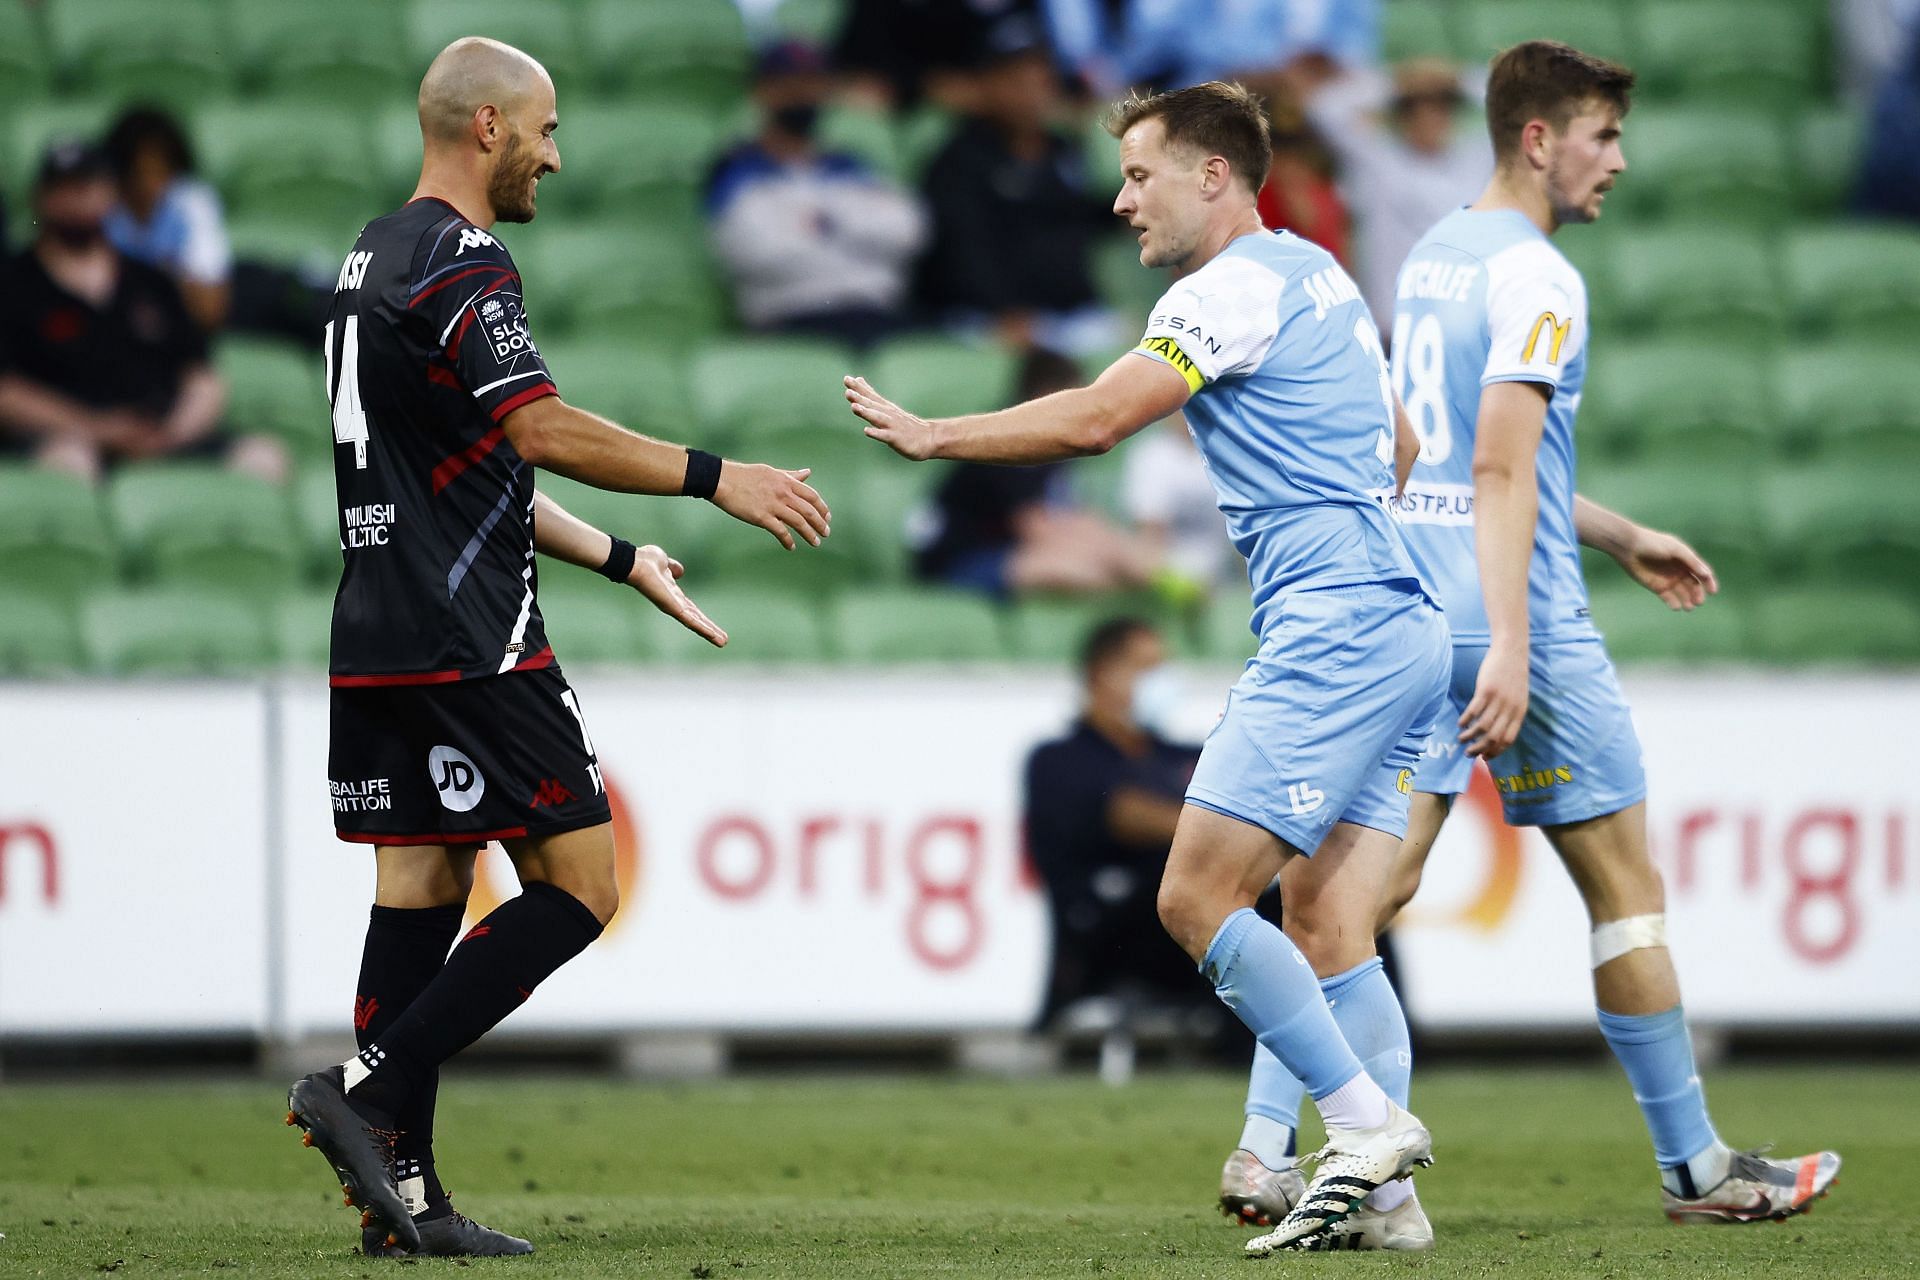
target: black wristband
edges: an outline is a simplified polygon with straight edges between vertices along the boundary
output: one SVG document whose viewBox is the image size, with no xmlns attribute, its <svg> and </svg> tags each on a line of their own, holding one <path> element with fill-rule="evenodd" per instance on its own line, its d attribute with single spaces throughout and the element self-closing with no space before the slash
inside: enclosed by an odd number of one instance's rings
<svg viewBox="0 0 1920 1280">
<path fill-rule="evenodd" d="M 607 561 L 596 571 L 616 583 L 625 583 L 631 574 L 636 560 L 636 549 L 635 545 L 617 536 L 612 536 L 610 553 Z"/>
<path fill-rule="evenodd" d="M 689 447 L 687 465 L 681 495 L 705 499 L 711 499 L 716 492 L 722 468 L 722 459 L 717 455 Z"/>
</svg>

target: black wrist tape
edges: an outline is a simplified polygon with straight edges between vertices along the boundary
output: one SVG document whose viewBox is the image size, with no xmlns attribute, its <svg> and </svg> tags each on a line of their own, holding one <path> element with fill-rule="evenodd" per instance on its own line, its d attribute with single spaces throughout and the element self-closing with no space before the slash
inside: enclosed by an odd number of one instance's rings
<svg viewBox="0 0 1920 1280">
<path fill-rule="evenodd" d="M 722 468 L 722 459 L 717 455 L 689 447 L 687 465 L 681 495 L 705 499 L 711 499 L 716 492 Z"/>
<path fill-rule="evenodd" d="M 633 570 L 636 558 L 636 549 L 635 545 L 617 536 L 612 536 L 610 553 L 606 562 L 598 569 L 599 573 L 616 583 L 625 583 Z"/>
</svg>

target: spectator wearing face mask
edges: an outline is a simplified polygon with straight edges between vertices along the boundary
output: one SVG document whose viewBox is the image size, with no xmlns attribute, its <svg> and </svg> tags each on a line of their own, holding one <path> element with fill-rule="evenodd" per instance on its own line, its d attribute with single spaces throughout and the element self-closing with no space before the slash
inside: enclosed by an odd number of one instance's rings
<svg viewBox="0 0 1920 1280">
<path fill-rule="evenodd" d="M 1160 927 L 1155 906 L 1157 891 L 1199 749 L 1166 736 L 1184 694 L 1160 633 L 1139 618 L 1117 618 L 1096 626 L 1084 644 L 1081 663 L 1083 708 L 1067 735 L 1037 747 L 1028 759 L 1025 775 L 1025 821 L 1028 852 L 1046 888 L 1054 935 L 1052 970 L 1040 1023 L 1076 1000 L 1096 994 L 1177 1001 L 1211 998 L 1185 956 Z"/>
<path fill-rule="evenodd" d="M 234 466 L 277 480 L 285 475 L 286 455 L 279 442 L 264 438 L 232 439 L 218 430 L 225 401 L 225 385 L 208 362 L 207 337 L 193 320 L 172 280 L 160 270 L 122 257 L 109 242 L 104 225 L 117 195 L 105 156 L 84 143 L 63 143 L 50 148 L 40 165 L 32 200 L 38 235 L 28 248 L 8 262 L 0 318 L 0 452 L 22 453 L 92 478 L 115 462 L 152 458 L 224 456 Z"/>
<path fill-rule="evenodd" d="M 761 122 L 757 136 L 721 157 L 708 181 L 706 207 L 713 248 L 732 284 L 737 309 L 746 326 L 757 331 L 819 335 L 865 346 L 905 326 L 912 263 L 927 235 L 926 219 L 917 201 L 850 154 L 821 151 L 814 142 L 815 125 L 829 89 L 825 64 L 811 47 L 793 42 L 772 46 L 759 60 L 753 93 Z"/>
</svg>

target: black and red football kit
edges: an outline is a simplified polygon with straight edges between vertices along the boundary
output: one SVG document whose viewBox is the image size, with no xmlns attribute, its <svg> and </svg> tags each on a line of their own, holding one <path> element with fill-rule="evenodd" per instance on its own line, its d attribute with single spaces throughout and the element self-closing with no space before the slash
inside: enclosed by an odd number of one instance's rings
<svg viewBox="0 0 1920 1280">
<path fill-rule="evenodd" d="M 558 669 L 538 606 L 534 543 L 534 471 L 514 450 L 500 423 L 509 413 L 557 390 L 529 331 L 518 272 L 504 244 L 442 201 L 422 198 L 367 224 L 340 270 L 324 335 L 344 566 L 332 623 L 330 782 L 337 830 L 344 840 L 392 844 L 474 841 L 566 830 L 607 821 L 608 810 L 598 764 L 575 697 Z"/>
</svg>

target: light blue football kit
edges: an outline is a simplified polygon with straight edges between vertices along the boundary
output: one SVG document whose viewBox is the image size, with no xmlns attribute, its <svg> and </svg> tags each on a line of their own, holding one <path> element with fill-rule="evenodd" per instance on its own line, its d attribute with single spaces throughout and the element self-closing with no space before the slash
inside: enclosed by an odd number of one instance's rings
<svg viewBox="0 0 1920 1280">
<path fill-rule="evenodd" d="M 1398 276 L 1392 375 L 1423 448 L 1399 512 L 1410 551 L 1445 608 L 1455 644 L 1451 691 L 1455 717 L 1470 703 L 1489 637 L 1474 545 L 1472 463 L 1480 398 L 1484 387 L 1503 380 L 1535 383 L 1551 390 L 1537 461 L 1539 499 L 1534 548 L 1529 568 L 1530 704 L 1520 735 L 1508 751 L 1488 762 L 1510 824 L 1555 825 L 1617 812 L 1646 796 L 1640 747 L 1615 673 L 1589 615 L 1573 512 L 1575 473 L 1574 423 L 1586 372 L 1587 301 L 1582 277 L 1531 221 L 1517 211 L 1461 209 L 1440 220 L 1416 245 Z M 1466 790 L 1472 763 L 1452 733 L 1432 738 L 1412 782 L 1417 791 L 1456 795 Z"/>
<path fill-rule="evenodd" d="M 1391 489 L 1391 395 L 1372 319 L 1349 277 L 1323 248 L 1285 232 L 1245 235 L 1167 292 L 1152 314 L 1137 352 L 1172 364 L 1194 391 L 1184 410 L 1237 548 L 1248 561 L 1259 650 L 1232 691 L 1226 713 L 1206 743 L 1187 801 L 1263 827 L 1310 856 L 1335 822 L 1348 821 L 1404 835 L 1413 767 L 1444 704 L 1446 628 L 1379 494 Z"/>
<path fill-rule="evenodd" d="M 1248 664 L 1204 749 L 1187 794 L 1187 802 L 1266 829 L 1309 857 L 1339 820 L 1405 835 L 1413 767 L 1445 704 L 1450 647 L 1444 622 L 1380 497 L 1391 490 L 1392 396 L 1375 324 L 1351 279 L 1325 250 L 1285 232 L 1243 235 L 1163 295 L 1136 350 L 1181 372 L 1193 392 L 1184 410 L 1237 548 L 1248 559 L 1258 653 Z M 1285 1075 L 1296 1101 L 1302 1088 L 1334 1112 L 1369 1062 L 1406 1060 L 1407 1028 L 1378 964 L 1337 976 L 1345 996 L 1333 1010 L 1304 955 L 1278 930 L 1244 907 L 1223 922 L 1202 960 L 1202 970 Z M 1373 1074 L 1403 1104 L 1406 1086 Z"/>
</svg>

